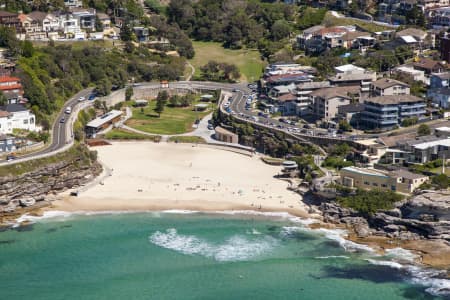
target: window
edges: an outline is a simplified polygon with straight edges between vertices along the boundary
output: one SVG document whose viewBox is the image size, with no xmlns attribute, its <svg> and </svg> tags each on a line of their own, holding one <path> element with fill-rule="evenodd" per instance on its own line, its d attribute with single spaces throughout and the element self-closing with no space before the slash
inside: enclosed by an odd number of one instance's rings
<svg viewBox="0 0 450 300">
<path fill-rule="evenodd" d="M 32 116 L 30 119 L 30 124 L 34 124 L 34 119 Z"/>
<path fill-rule="evenodd" d="M 372 183 L 373 186 L 378 186 L 378 183 L 374 183 L 376 182 Z"/>
<path fill-rule="evenodd" d="M 26 118 L 24 121 L 23 119 L 23 124 L 28 124 L 28 120 Z"/>
<path fill-rule="evenodd" d="M 364 181 L 365 186 L 366 185 L 370 185 L 370 183 L 366 181 Z"/>
<path fill-rule="evenodd" d="M 384 188 L 387 188 L 387 185 L 385 184 L 380 185 Z"/>
<path fill-rule="evenodd" d="M 392 191 L 396 191 L 396 186 L 394 185 L 392 185 L 391 188 Z"/>
</svg>

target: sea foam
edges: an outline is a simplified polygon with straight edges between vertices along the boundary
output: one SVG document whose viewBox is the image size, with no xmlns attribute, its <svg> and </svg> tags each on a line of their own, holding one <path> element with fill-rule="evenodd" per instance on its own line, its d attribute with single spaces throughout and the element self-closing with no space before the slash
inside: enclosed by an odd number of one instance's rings
<svg viewBox="0 0 450 300">
<path fill-rule="evenodd" d="M 170 228 L 164 232 L 158 231 L 154 233 L 149 237 L 149 241 L 155 245 L 189 255 L 199 255 L 214 259 L 214 260 L 223 262 L 230 261 L 236 261 L 249 260 L 268 252 L 277 245 L 277 241 L 270 237 L 266 236 L 256 239 L 251 240 L 245 237 L 238 235 L 233 236 L 229 238 L 222 244 L 214 244 L 192 235 L 183 235 L 178 233 L 176 229 Z"/>
</svg>

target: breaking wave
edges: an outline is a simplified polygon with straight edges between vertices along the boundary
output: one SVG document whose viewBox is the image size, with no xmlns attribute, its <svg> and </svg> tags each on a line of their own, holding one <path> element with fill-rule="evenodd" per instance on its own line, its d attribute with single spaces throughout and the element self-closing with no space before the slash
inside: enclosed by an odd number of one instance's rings
<svg viewBox="0 0 450 300">
<path fill-rule="evenodd" d="M 277 245 L 277 241 L 273 238 L 266 236 L 256 239 L 251 240 L 243 236 L 237 235 L 231 237 L 221 244 L 214 244 L 192 235 L 183 235 L 178 233 L 176 229 L 170 228 L 164 232 L 158 231 L 154 233 L 149 237 L 149 241 L 155 245 L 189 255 L 199 255 L 223 262 L 232 261 L 237 261 L 250 260 L 255 258 L 270 251 Z"/>
</svg>

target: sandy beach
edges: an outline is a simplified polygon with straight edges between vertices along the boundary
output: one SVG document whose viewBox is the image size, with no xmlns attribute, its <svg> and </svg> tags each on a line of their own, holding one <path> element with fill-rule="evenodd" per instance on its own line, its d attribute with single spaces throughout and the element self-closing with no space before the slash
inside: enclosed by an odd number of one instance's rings
<svg viewBox="0 0 450 300">
<path fill-rule="evenodd" d="M 109 146 L 96 147 L 100 161 L 112 170 L 111 175 L 104 178 L 102 182 L 81 193 L 78 197 L 65 196 L 63 201 L 56 201 L 51 209 L 70 211 L 129 210 L 156 210 L 179 209 L 208 211 L 229 210 L 284 211 L 299 216 L 309 217 L 300 195 L 288 190 L 288 182 L 273 177 L 280 172 L 281 167 L 268 165 L 262 162 L 258 156 L 251 157 L 228 151 L 187 144 L 140 142 L 116 142 Z"/>
</svg>

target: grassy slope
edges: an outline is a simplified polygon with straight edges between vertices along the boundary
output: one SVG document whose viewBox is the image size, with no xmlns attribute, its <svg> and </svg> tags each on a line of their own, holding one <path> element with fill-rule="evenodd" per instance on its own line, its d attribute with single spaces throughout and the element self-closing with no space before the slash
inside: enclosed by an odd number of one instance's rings
<svg viewBox="0 0 450 300">
<path fill-rule="evenodd" d="M 328 27 L 334 26 L 351 25 L 356 25 L 364 29 L 369 32 L 375 32 L 387 30 L 392 30 L 392 28 L 367 22 L 361 20 L 357 20 L 346 18 L 339 18 L 335 17 L 329 12 L 328 11 L 322 23 L 322 24 Z"/>
<path fill-rule="evenodd" d="M 192 110 L 192 107 L 182 108 L 174 108 L 166 106 L 159 119 L 158 116 L 154 111 L 156 105 L 156 101 L 150 101 L 149 106 L 144 109 L 144 113 L 141 113 L 141 108 L 133 108 L 133 117 L 125 123 L 132 128 L 155 134 L 179 134 L 189 132 L 193 130 L 192 126 L 197 118 L 197 117 L 201 118 L 211 112 L 211 109 L 204 112 L 196 112 Z"/>
<path fill-rule="evenodd" d="M 122 129 L 116 128 L 115 128 L 105 134 L 105 138 L 108 139 L 129 140 L 147 140 L 158 141 L 160 140 L 160 136 L 156 135 L 151 136 L 137 133 Z"/>
<path fill-rule="evenodd" d="M 246 81 L 258 80 L 262 73 L 262 70 L 265 64 L 261 59 L 258 51 L 245 49 L 237 50 L 232 50 L 223 48 L 220 43 L 210 42 L 202 42 L 194 41 L 193 43 L 196 55 L 190 62 L 196 69 L 195 76 L 200 76 L 200 67 L 206 64 L 208 61 L 213 60 L 220 62 L 232 63 L 237 65 L 242 75 L 241 80 Z"/>
<path fill-rule="evenodd" d="M 171 137 L 169 138 L 169 142 L 188 143 L 199 143 L 203 144 L 206 143 L 205 139 L 201 138 L 203 137 L 195 136 L 174 136 L 176 137 Z"/>
</svg>

